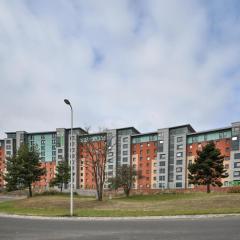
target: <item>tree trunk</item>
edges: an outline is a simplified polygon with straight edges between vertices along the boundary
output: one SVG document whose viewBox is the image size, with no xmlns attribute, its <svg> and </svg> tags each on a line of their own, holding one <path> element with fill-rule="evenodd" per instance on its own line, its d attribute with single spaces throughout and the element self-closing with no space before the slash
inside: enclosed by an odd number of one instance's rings
<svg viewBox="0 0 240 240">
<path fill-rule="evenodd" d="M 29 184 L 29 197 L 32 197 L 32 191 L 31 184 Z"/>
<path fill-rule="evenodd" d="M 128 188 L 124 188 L 124 190 L 126 197 L 129 197 L 130 193 L 130 189 Z"/>
<path fill-rule="evenodd" d="M 62 183 L 60 189 L 61 189 L 61 193 L 62 193 L 63 185 Z"/>
<path fill-rule="evenodd" d="M 210 188 L 210 184 L 208 182 L 207 185 L 207 193 L 210 193 L 211 192 Z"/>
</svg>

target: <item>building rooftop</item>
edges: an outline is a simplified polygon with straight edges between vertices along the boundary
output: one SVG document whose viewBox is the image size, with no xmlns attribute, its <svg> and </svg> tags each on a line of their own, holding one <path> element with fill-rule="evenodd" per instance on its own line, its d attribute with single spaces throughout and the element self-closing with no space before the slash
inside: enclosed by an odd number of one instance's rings
<svg viewBox="0 0 240 240">
<path fill-rule="evenodd" d="M 190 133 L 186 135 L 191 136 L 207 133 L 212 132 L 222 131 L 227 130 L 231 130 L 231 129 L 230 125 L 229 127 L 226 127 L 213 129 L 202 131 L 197 132 L 193 133 Z"/>
<path fill-rule="evenodd" d="M 40 134 L 52 134 L 56 133 L 56 129 L 55 131 L 47 131 L 31 132 L 22 131 L 10 132 L 4 132 L 7 134 L 15 134 L 17 132 L 23 132 L 29 135 L 30 134 L 37 134 L 35 135 Z M 83 132 L 87 133 L 85 130 L 79 127 L 74 127 L 73 130 L 81 130 Z M 62 129 L 69 130 L 70 132 L 71 128 L 64 128 Z"/>
</svg>

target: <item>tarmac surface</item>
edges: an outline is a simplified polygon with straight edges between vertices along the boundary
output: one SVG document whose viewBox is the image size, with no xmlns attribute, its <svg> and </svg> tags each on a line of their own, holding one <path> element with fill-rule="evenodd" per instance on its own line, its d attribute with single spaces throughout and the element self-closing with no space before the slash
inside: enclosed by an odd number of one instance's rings
<svg viewBox="0 0 240 240">
<path fill-rule="evenodd" d="M 75 240 L 79 239 L 94 240 L 126 240 L 130 239 L 145 240 L 211 240 L 240 240 L 240 216 L 201 216 L 171 217 L 139 218 L 109 218 L 66 218 L 46 218 L 24 217 L 1 215 L 0 218 L 0 240 L 40 240 L 45 239 L 49 240 L 62 239 Z"/>
</svg>

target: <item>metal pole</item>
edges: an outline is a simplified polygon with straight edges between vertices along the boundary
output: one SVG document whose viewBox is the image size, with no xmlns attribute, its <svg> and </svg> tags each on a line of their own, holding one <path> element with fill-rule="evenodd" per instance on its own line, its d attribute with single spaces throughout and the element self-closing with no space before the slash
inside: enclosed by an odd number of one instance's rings
<svg viewBox="0 0 240 240">
<path fill-rule="evenodd" d="M 70 104 L 71 110 L 71 141 L 70 154 L 71 170 L 71 194 L 70 209 L 70 215 L 73 216 L 73 160 L 72 155 L 73 139 L 73 109 L 71 105 Z"/>
<path fill-rule="evenodd" d="M 69 149 L 70 153 L 69 152 L 70 168 L 71 173 L 70 171 L 71 178 L 70 181 L 70 216 L 73 216 L 73 163 L 72 159 L 73 160 L 72 156 L 73 152 L 72 154 L 73 140 L 73 109 L 71 104 L 69 100 L 68 99 L 64 99 L 64 102 L 68 105 L 70 106 L 71 110 L 71 126 L 70 141 L 70 145 Z"/>
</svg>

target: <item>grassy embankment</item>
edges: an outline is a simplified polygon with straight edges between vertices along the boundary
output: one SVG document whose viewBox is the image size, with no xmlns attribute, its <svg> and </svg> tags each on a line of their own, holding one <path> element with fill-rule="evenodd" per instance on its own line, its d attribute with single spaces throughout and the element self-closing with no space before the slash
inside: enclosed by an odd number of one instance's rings
<svg viewBox="0 0 240 240">
<path fill-rule="evenodd" d="M 74 196 L 74 216 L 88 216 L 90 217 L 97 216 L 113 217 L 111 216 L 158 216 L 183 215 L 230 213 L 240 213 L 240 193 L 213 193 L 209 194 L 203 193 L 180 193 L 178 194 L 170 193 L 168 194 L 164 194 L 144 196 L 132 196 L 128 198 L 123 197 L 113 198 L 112 200 L 104 199 L 101 203 L 90 197 Z M 52 196 L 37 196 L 25 199 L 0 203 L 0 213 L 49 216 L 69 216 L 69 196 L 63 195 L 54 195 Z"/>
</svg>

